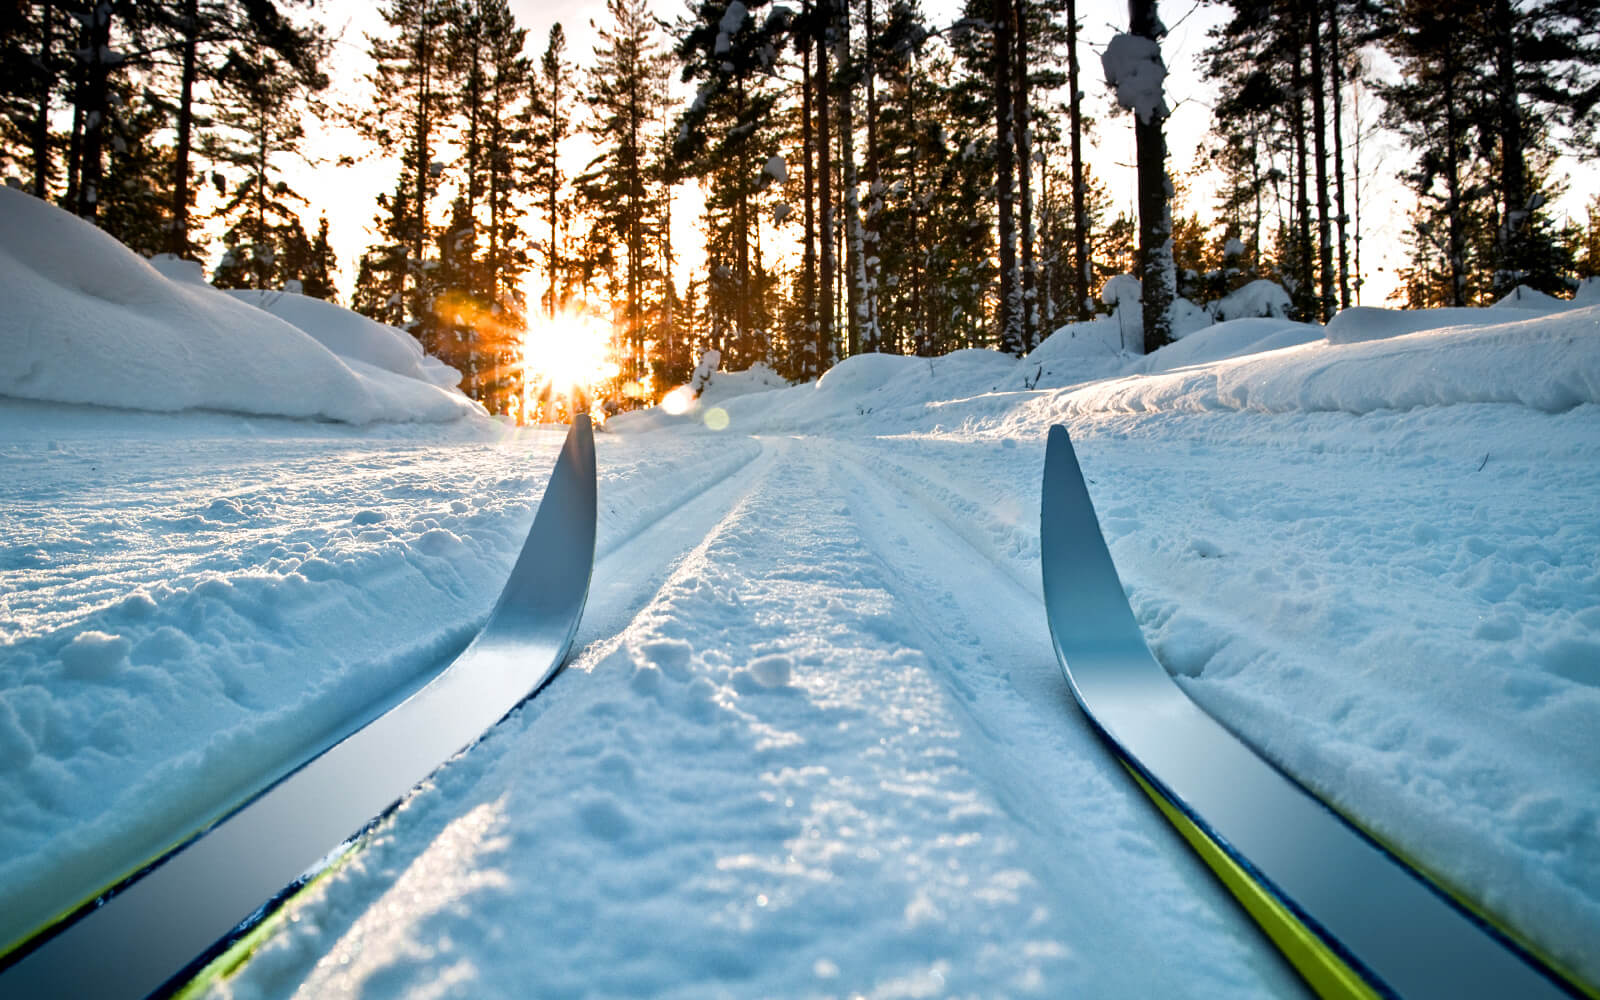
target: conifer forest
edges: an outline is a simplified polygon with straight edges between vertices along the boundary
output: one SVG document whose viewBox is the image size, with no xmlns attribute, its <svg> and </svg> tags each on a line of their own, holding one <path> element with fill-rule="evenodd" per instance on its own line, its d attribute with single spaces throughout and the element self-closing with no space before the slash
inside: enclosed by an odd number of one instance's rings
<svg viewBox="0 0 1600 1000">
<path fill-rule="evenodd" d="M 549 362 L 586 338 L 598 352 L 589 392 L 611 410 L 648 405 L 690 379 L 709 350 L 730 370 L 763 363 L 788 380 L 814 379 L 844 357 L 871 351 L 927 356 L 978 346 L 1024 355 L 1055 329 L 1120 307 L 1137 311 L 1145 352 L 1166 343 L 1180 318 L 1259 280 L 1281 291 L 1258 298 L 1293 319 L 1319 323 L 1355 304 L 1419 307 L 1488 305 L 1521 285 L 1563 298 L 1600 269 L 1600 194 L 1574 212 L 1551 207 L 1600 156 L 1600 5 L 1591 0 L 1217 0 L 1205 47 L 1183 53 L 1216 94 L 1199 163 L 1175 162 L 1167 152 L 1166 26 L 1199 4 L 1137 0 L 1088 8 L 1084 0 L 955 0 L 940 13 L 915 0 L 595 0 L 593 44 L 578 52 L 561 24 L 534 36 L 509 0 L 381 0 L 376 29 L 336 38 L 337 3 L 294 0 L 14 0 L 0 10 L 0 171 L 7 183 L 74 212 L 140 253 L 196 259 L 216 287 L 282 289 L 336 302 L 404 331 L 462 374 L 461 389 L 497 415 L 561 417 Z M 287 169 L 315 134 L 338 127 L 353 140 L 319 172 L 377 160 L 392 167 L 360 246 L 333 247 L 325 204 Z M 1364 238 L 1363 200 L 1379 173 L 1408 196 L 1400 267 L 1387 299 L 1362 294 L 1374 249 Z M 1132 135 L 1139 183 L 1136 205 L 1112 198 L 1090 145 L 1109 134 Z M 681 192 L 693 188 L 696 240 L 673 239 Z M 331 87 L 336 54 L 362 66 L 354 94 Z M 1081 38 L 1087 18 L 1117 26 L 1109 44 L 1090 46 Z M 1371 151 L 1380 134 L 1403 152 L 1375 167 Z"/>
</svg>

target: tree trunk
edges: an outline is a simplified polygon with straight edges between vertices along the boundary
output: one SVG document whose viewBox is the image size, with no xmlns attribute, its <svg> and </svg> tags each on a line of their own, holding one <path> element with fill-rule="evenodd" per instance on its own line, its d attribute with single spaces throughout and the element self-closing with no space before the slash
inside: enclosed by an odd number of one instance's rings
<svg viewBox="0 0 1600 1000">
<path fill-rule="evenodd" d="M 801 129 L 803 168 L 803 201 L 804 237 L 802 291 L 802 315 L 805 338 L 800 350 L 799 374 L 803 381 L 821 375 L 818 341 L 817 258 L 816 210 L 815 202 L 816 188 L 813 164 L 815 145 L 815 114 L 813 96 L 814 76 L 812 72 L 813 46 L 807 43 L 802 50 L 802 90 Z"/>
<path fill-rule="evenodd" d="M 105 136 L 109 109 L 109 77 L 113 64 L 110 46 L 113 5 L 109 0 L 101 0 L 90 7 L 86 15 L 83 51 L 88 54 L 79 56 L 85 60 L 81 106 L 83 127 L 75 205 L 76 214 L 91 221 L 97 218 L 100 188 L 103 181 Z"/>
<path fill-rule="evenodd" d="M 430 21 L 431 0 L 423 0 L 418 10 L 418 26 L 415 56 L 418 78 L 418 94 L 413 125 L 413 158 L 416 172 L 413 210 L 415 214 L 410 252 L 411 260 L 407 270 L 417 270 L 412 282 L 417 295 L 413 310 L 415 317 L 420 317 L 427 306 L 422 300 L 421 265 L 426 249 L 431 153 L 432 53 L 430 33 L 433 26 Z"/>
<path fill-rule="evenodd" d="M 1501 224 L 1496 233 L 1494 289 L 1497 297 L 1515 288 L 1524 275 L 1526 263 L 1520 250 L 1521 236 L 1528 222 L 1530 198 L 1525 160 L 1524 137 L 1515 60 L 1514 13 L 1510 0 L 1494 0 L 1494 44 L 1496 68 L 1496 110 L 1500 143 L 1500 168 Z"/>
<path fill-rule="evenodd" d="M 824 370 L 832 366 L 838 356 L 835 343 L 834 322 L 835 311 L 834 280 L 836 264 L 832 182 L 832 167 L 830 55 L 825 36 L 832 17 L 823 19 L 823 26 L 814 40 L 817 70 L 815 85 L 819 188 L 818 202 L 820 265 L 819 287 L 821 302 L 819 313 L 818 346 L 819 366 Z"/>
<path fill-rule="evenodd" d="M 193 120 L 193 91 L 197 73 L 197 50 L 200 25 L 197 0 L 185 0 L 183 14 L 183 45 L 181 61 L 180 91 L 176 122 L 177 134 L 174 155 L 174 181 L 172 199 L 172 218 L 168 250 L 179 258 L 186 258 L 190 252 L 189 229 L 189 207 L 191 200 L 191 135 Z"/>
<path fill-rule="evenodd" d="M 1074 299 L 1073 317 L 1085 323 L 1092 317 L 1090 294 L 1092 273 L 1086 204 L 1086 179 L 1082 150 L 1083 127 L 1077 46 L 1078 27 L 1075 0 L 1067 0 L 1067 30 L 1070 133 L 1070 166 L 1072 190 L 1072 208 L 1074 224 L 1073 251 L 1074 274 L 1072 283 Z"/>
<path fill-rule="evenodd" d="M 881 180 L 881 164 L 877 130 L 878 108 L 877 104 L 874 8 L 873 0 L 865 0 L 865 44 L 866 124 L 867 146 L 866 163 L 868 198 L 863 224 L 863 240 L 864 299 L 870 318 L 871 339 L 876 343 L 873 349 L 898 353 L 897 345 L 887 341 L 880 324 L 880 228 L 884 189 Z"/>
<path fill-rule="evenodd" d="M 1444 162 L 1448 200 L 1446 208 L 1450 292 L 1449 306 L 1467 306 L 1466 292 L 1464 200 L 1462 196 L 1460 152 L 1460 138 L 1461 128 L 1457 114 L 1457 68 L 1452 61 L 1444 73 L 1445 129 L 1446 150 Z"/>
<path fill-rule="evenodd" d="M 1019 357 L 1027 352 L 1022 313 L 1022 291 L 1017 256 L 1017 228 L 1014 205 L 1015 171 L 1014 104 L 1013 100 L 1014 12 L 1010 0 L 992 0 L 993 38 L 992 95 L 995 118 L 997 233 L 999 265 L 999 297 L 997 305 L 997 327 L 1001 350 Z"/>
<path fill-rule="evenodd" d="M 854 67 L 850 49 L 849 0 L 837 0 L 835 41 L 841 84 L 838 97 L 840 146 L 846 230 L 846 263 L 849 276 L 846 292 L 849 353 L 853 355 L 865 351 L 877 352 L 880 346 L 875 311 L 875 297 L 870 294 L 866 270 L 864 236 L 859 203 L 859 182 L 854 145 Z"/>
<path fill-rule="evenodd" d="M 1029 73 L 1029 41 L 1026 11 L 1029 0 L 1011 0 L 1014 23 L 1012 79 L 1013 121 L 1017 154 L 1017 168 L 1021 247 L 1021 313 L 1023 342 L 1026 350 L 1032 350 L 1039 337 L 1038 276 L 1035 255 L 1034 209 L 1031 184 L 1032 170 L 1032 150 Z"/>
<path fill-rule="evenodd" d="M 1330 208 L 1330 188 L 1327 173 L 1326 75 L 1324 69 L 1323 47 L 1321 38 L 1322 0 L 1311 0 L 1312 7 L 1310 44 L 1313 106 L 1313 134 L 1317 196 L 1318 252 L 1320 287 L 1318 301 L 1318 319 L 1325 324 L 1331 318 L 1334 308 L 1334 281 Z"/>
<path fill-rule="evenodd" d="M 1165 114 L 1163 101 L 1148 119 L 1136 112 L 1134 116 L 1140 221 L 1141 299 L 1143 315 L 1144 350 L 1146 355 L 1171 342 L 1171 307 L 1176 294 L 1176 279 L 1171 240 L 1172 227 L 1169 198 L 1170 184 L 1166 169 L 1167 149 L 1163 129 Z M 1156 0 L 1129 0 L 1130 33 L 1157 42 L 1164 31 L 1158 16 Z"/>
<path fill-rule="evenodd" d="M 1309 171 L 1304 101 L 1306 84 L 1303 64 L 1304 42 L 1299 21 L 1296 16 L 1292 30 L 1293 60 L 1291 70 L 1291 129 L 1293 136 L 1295 162 L 1293 178 L 1295 243 L 1297 250 L 1294 299 L 1301 320 L 1310 321 L 1321 314 L 1316 302 L 1314 259 L 1309 192 Z"/>
<path fill-rule="evenodd" d="M 1335 218 L 1337 230 L 1339 305 L 1341 309 L 1351 308 L 1349 248 L 1347 234 L 1347 210 L 1342 119 L 1343 107 L 1342 90 L 1344 79 L 1344 59 L 1339 21 L 1339 0 L 1329 0 L 1329 56 L 1332 69 L 1333 129 L 1335 179 Z"/>
<path fill-rule="evenodd" d="M 55 2 L 40 3 L 39 18 L 38 74 L 33 95 L 33 116 L 29 126 L 33 163 L 32 194 L 42 200 L 47 199 L 52 168 L 52 139 L 50 129 L 50 115 L 53 77 L 51 69 L 55 36 Z"/>
</svg>

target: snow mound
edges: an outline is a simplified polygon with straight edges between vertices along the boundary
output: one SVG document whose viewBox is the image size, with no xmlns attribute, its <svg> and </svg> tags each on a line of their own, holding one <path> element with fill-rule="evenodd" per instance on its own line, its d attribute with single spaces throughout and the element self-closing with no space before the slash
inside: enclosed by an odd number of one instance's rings
<svg viewBox="0 0 1600 1000">
<path fill-rule="evenodd" d="M 708 367 L 720 361 L 720 352 L 708 351 L 690 384 L 668 394 L 661 405 L 619 414 L 606 420 L 605 429 L 615 432 L 635 433 L 695 422 L 719 425 L 712 429 L 720 429 L 727 425 L 709 414 L 713 410 L 721 411 L 722 405 L 733 399 L 788 388 L 790 384 L 767 364 L 758 361 L 745 371 L 711 373 Z M 694 384 L 702 381 L 707 384 L 697 396 L 693 390 Z"/>
<path fill-rule="evenodd" d="M 900 355 L 876 353 L 865 353 L 845 359 L 822 375 L 816 387 L 818 393 L 837 396 L 857 396 L 876 389 L 919 365 L 926 369 L 927 360 Z"/>
<path fill-rule="evenodd" d="M 1446 328 L 1487 326 L 1507 322 L 1507 316 L 1483 309 L 1466 307 L 1417 310 L 1394 310 L 1375 307 L 1353 307 L 1340 312 L 1325 326 L 1328 343 L 1336 345 L 1363 342 Z"/>
<path fill-rule="evenodd" d="M 466 398 L 358 361 L 346 362 L 295 326 L 215 291 L 165 277 L 154 266 L 90 224 L 22 192 L 0 189 L 0 298 L 7 306 L 0 318 L 0 394 L 37 400 L 160 411 L 207 409 L 349 422 L 452 420 L 481 411 Z"/>
<path fill-rule="evenodd" d="M 416 339 L 402 331 L 326 301 L 288 291 L 230 290 L 227 294 L 292 324 L 342 358 L 355 359 L 384 370 L 448 389 L 457 387 L 462 373 L 424 352 Z"/>
<path fill-rule="evenodd" d="M 736 397 L 788 387 L 790 383 L 769 366 L 761 362 L 756 362 L 748 370 L 735 372 L 718 372 L 711 380 L 709 385 L 699 398 L 701 405 L 711 405 Z"/>
<path fill-rule="evenodd" d="M 1278 283 L 1264 279 L 1257 279 L 1246 284 L 1207 306 L 1208 311 L 1219 322 L 1254 317 L 1283 319 L 1288 316 L 1292 306 L 1292 301 L 1287 291 Z"/>
<path fill-rule="evenodd" d="M 1572 300 L 1559 299 L 1544 292 L 1520 284 L 1495 303 L 1492 308 L 1552 312 L 1563 311 L 1574 308 L 1581 307 L 1583 303 Z"/>
<path fill-rule="evenodd" d="M 149 262 L 160 274 L 174 282 L 211 287 L 205 276 L 203 266 L 200 262 L 181 258 L 172 253 L 162 253 L 149 258 Z"/>
<path fill-rule="evenodd" d="M 1451 315 L 1452 326 L 1381 338 L 1356 336 L 1350 343 L 1315 343 L 1161 375 L 1130 377 L 1097 384 L 1051 401 L 1056 420 L 1063 413 L 1241 410 L 1275 413 L 1334 411 L 1358 414 L 1470 403 L 1513 403 L 1556 414 L 1584 404 L 1600 403 L 1600 306 L 1472 326 Z M 1384 310 L 1367 310 L 1378 325 L 1391 323 Z M 1335 320 L 1359 311 L 1348 310 Z"/>
<path fill-rule="evenodd" d="M 1166 372 L 1189 366 L 1204 364 L 1301 345 L 1323 339 L 1323 329 L 1313 325 L 1272 318 L 1250 318 L 1225 321 L 1195 332 L 1146 356 L 1138 366 L 1138 370 L 1147 373 Z"/>
</svg>

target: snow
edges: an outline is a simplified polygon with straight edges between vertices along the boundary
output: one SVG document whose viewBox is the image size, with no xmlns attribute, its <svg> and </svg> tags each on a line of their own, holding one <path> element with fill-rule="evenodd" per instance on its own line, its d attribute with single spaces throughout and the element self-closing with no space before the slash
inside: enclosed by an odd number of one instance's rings
<svg viewBox="0 0 1600 1000">
<path fill-rule="evenodd" d="M 99 230 L 63 211 L 18 191 L 0 189 L 0 348 L 0 394 L 17 398 L 160 411 L 203 409 L 369 423 L 376 421 L 449 421 L 482 413 L 470 400 L 428 382 L 395 374 L 353 357 L 341 359 L 297 327 L 193 281 L 191 275 L 173 280 Z"/>
<path fill-rule="evenodd" d="M 1286 317 L 1292 308 L 1292 301 L 1288 293 L 1280 284 L 1264 279 L 1256 279 L 1229 293 L 1221 299 L 1208 305 L 1208 311 L 1218 322 L 1253 317 Z"/>
<path fill-rule="evenodd" d="M 1114 90 L 1118 104 L 1122 109 L 1134 111 L 1144 123 L 1166 118 L 1169 113 L 1164 97 L 1164 84 L 1167 74 L 1158 44 L 1154 39 L 1122 33 L 1114 36 L 1101 57 L 1108 85 Z"/>
<path fill-rule="evenodd" d="M 355 360 L 401 375 L 448 389 L 455 388 L 461 380 L 461 373 L 424 352 L 419 342 L 409 334 L 328 302 L 289 291 L 231 290 L 227 294 L 269 313 L 293 325 L 342 358 Z"/>
<path fill-rule="evenodd" d="M 1115 317 L 1062 327 L 1023 360 L 976 349 L 934 359 L 865 354 L 794 387 L 766 369 L 716 373 L 683 414 L 619 414 L 599 438 L 601 516 L 593 589 L 567 671 L 475 748 L 445 766 L 379 824 L 365 848 L 301 897 L 247 965 L 211 990 L 230 997 L 620 995 L 1282 997 L 1304 988 L 1094 737 L 1057 669 L 1039 598 L 1038 492 L 1048 426 L 1068 425 L 1131 603 L 1154 653 L 1190 695 L 1274 762 L 1591 983 L 1600 972 L 1600 520 L 1600 304 L 1340 314 L 1326 329 L 1260 316 L 1211 324 L 1146 357 L 1123 352 Z M 0 399 L 0 939 L 7 941 L 203 823 L 440 670 L 480 627 L 529 525 L 561 435 L 475 420 L 360 425 L 239 412 L 116 410 L 21 392 L 5 381 Z M 296 344 L 318 367 L 342 366 L 315 306 L 288 322 L 80 239 L 84 273 L 16 249 L 8 227 L 0 273 L 10 354 L 44 313 L 28 299 L 53 276 L 56 337 L 161 323 L 188 332 L 217 317 Z M 136 392 L 145 371 L 127 365 L 93 376 L 96 395 Z M 360 369 L 446 395 L 367 360 Z"/>
</svg>

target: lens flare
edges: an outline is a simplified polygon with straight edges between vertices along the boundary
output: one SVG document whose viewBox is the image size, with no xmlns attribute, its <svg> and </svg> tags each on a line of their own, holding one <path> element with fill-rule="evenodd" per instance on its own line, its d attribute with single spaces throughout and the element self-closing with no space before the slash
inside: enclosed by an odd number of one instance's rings
<svg viewBox="0 0 1600 1000">
<path fill-rule="evenodd" d="M 666 394 L 662 399 L 660 405 L 665 412 L 671 415 L 677 416 L 688 412 L 695 402 L 695 393 L 687 386 L 680 386 Z"/>
<path fill-rule="evenodd" d="M 619 367 L 611 357 L 610 328 L 594 316 L 563 311 L 552 317 L 531 319 L 522 339 L 522 354 L 529 415 L 560 410 L 574 411 L 584 407 L 579 400 L 596 394 L 596 390 L 619 373 Z"/>
</svg>

